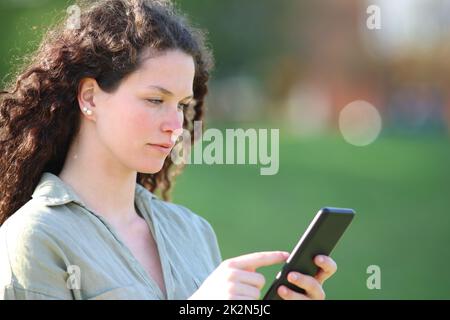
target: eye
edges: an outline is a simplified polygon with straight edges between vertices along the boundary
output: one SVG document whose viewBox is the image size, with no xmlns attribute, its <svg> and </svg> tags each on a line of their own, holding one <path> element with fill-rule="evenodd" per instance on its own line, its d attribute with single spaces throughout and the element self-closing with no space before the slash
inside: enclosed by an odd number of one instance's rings
<svg viewBox="0 0 450 320">
<path fill-rule="evenodd" d="M 161 105 L 165 102 L 163 100 L 159 99 L 144 99 L 147 101 L 155 105 Z M 179 103 L 178 105 L 178 109 L 182 111 L 186 110 L 191 104 L 191 102 L 187 103 Z"/>
<path fill-rule="evenodd" d="M 163 100 L 157 99 L 146 99 L 147 101 L 154 104 L 159 105 L 163 103 Z"/>
</svg>

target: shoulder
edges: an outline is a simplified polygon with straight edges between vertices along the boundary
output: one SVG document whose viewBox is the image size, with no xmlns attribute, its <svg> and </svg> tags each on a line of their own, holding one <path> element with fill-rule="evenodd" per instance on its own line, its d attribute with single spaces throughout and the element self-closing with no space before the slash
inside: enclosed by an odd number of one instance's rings
<svg viewBox="0 0 450 320">
<path fill-rule="evenodd" d="M 43 205 L 32 199 L 6 220 L 0 228 L 0 270 L 2 270 L 2 274 L 0 278 L 0 287 L 14 287 L 14 290 L 25 290 L 51 296 L 60 294 L 51 288 L 54 281 L 63 279 L 65 268 L 64 256 L 56 238 L 58 226 L 55 218 L 57 209 Z M 48 284 L 45 286 L 40 286 L 44 281 Z"/>
<path fill-rule="evenodd" d="M 69 229 L 71 224 L 73 226 L 72 220 L 76 219 L 73 214 L 65 205 L 59 206 L 48 206 L 38 199 L 31 199 L 16 211 L 13 215 L 8 218 L 0 228 L 0 232 L 2 236 L 7 238 L 9 244 L 16 243 L 22 243 L 51 235 L 56 239 L 59 234 L 65 234 L 65 229 Z"/>
<path fill-rule="evenodd" d="M 49 207 L 32 198 L 20 208 L 11 216 L 8 218 L 0 228 L 0 230 L 2 237 L 7 237 L 7 240 L 25 240 L 31 237 L 37 236 L 49 230 L 54 226 L 55 222 L 53 217 L 56 216 L 57 207 Z"/>
</svg>

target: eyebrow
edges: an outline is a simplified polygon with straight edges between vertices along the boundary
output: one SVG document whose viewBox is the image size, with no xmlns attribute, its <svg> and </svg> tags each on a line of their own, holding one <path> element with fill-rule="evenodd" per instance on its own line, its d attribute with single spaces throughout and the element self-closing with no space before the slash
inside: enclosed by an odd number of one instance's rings
<svg viewBox="0 0 450 320">
<path fill-rule="evenodd" d="M 149 85 L 149 88 L 153 88 L 158 90 L 165 94 L 170 96 L 174 96 L 174 94 L 170 91 L 164 88 L 159 86 L 155 86 L 151 85 L 150 87 Z M 191 96 L 188 96 L 182 99 L 183 100 L 190 98 L 193 98 L 193 95 L 189 95 Z"/>
</svg>

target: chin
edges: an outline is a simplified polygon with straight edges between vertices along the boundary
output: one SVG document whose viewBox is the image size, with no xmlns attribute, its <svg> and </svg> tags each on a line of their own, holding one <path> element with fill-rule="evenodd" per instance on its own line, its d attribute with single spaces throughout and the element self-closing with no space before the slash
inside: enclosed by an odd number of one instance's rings
<svg viewBox="0 0 450 320">
<path fill-rule="evenodd" d="M 138 167 L 136 171 L 139 172 L 147 174 L 153 174 L 157 173 L 162 170 L 164 163 L 164 161 L 153 161 L 151 162 L 146 164 Z"/>
</svg>

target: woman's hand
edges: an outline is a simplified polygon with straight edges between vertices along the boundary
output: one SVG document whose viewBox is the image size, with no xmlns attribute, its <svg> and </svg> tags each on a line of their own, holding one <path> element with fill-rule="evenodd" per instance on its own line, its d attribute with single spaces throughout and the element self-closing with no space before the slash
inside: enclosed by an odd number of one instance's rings
<svg viewBox="0 0 450 320">
<path fill-rule="evenodd" d="M 325 299 L 325 293 L 322 287 L 323 283 L 335 273 L 337 269 L 337 266 L 334 260 L 327 256 L 319 255 L 314 258 L 315 264 L 320 268 L 317 274 L 313 277 L 296 272 L 290 272 L 288 275 L 288 281 L 297 286 L 305 290 L 305 294 L 301 294 L 292 290 L 285 286 L 280 286 L 277 290 L 278 295 L 285 300 L 321 300 Z"/>
<path fill-rule="evenodd" d="M 289 252 L 279 251 L 273 251 L 269 252 L 258 252 L 244 255 L 223 261 L 203 283 L 200 287 L 188 300 L 259 300 L 261 291 L 265 284 L 265 278 L 261 273 L 255 272 L 257 268 L 285 262 L 289 256 Z M 294 272 L 289 273 L 288 280 L 295 285 L 305 290 L 305 294 L 298 293 L 284 286 L 278 287 L 278 293 L 284 300 L 294 300 L 325 299 L 325 294 L 322 287 L 323 283 L 336 272 L 337 268 L 336 263 L 329 257 L 320 255 L 315 257 L 315 263 L 320 268 L 317 274 L 313 277 Z M 297 280 L 291 279 L 292 274 L 300 276 Z M 283 288 L 288 289 L 286 294 L 282 293 Z"/>
<path fill-rule="evenodd" d="M 260 297 L 260 291 L 264 286 L 265 282 L 265 278 L 262 274 L 255 272 L 257 268 L 285 262 L 289 256 L 289 252 L 277 251 L 270 252 L 260 252 L 248 254 L 233 258 L 223 261 L 203 283 L 200 287 L 188 300 L 258 300 Z"/>
</svg>

